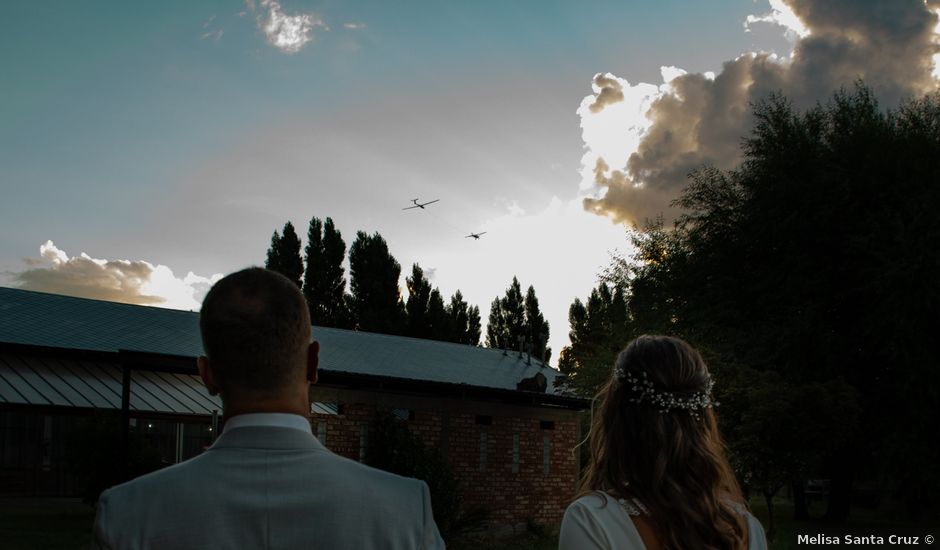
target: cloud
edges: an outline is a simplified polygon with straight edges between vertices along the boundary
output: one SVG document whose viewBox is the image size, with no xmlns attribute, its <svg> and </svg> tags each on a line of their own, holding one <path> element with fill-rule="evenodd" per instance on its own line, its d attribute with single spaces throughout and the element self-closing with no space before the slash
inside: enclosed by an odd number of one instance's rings
<svg viewBox="0 0 940 550">
<path fill-rule="evenodd" d="M 142 305 L 156 305 L 176 309 L 198 310 L 205 295 L 213 283 L 222 278 L 221 274 L 203 277 L 190 272 L 183 278 L 177 278 L 169 267 L 142 261 L 95 259 L 84 253 L 71 257 L 49 240 L 40 246 L 40 257 L 26 259 L 27 269 L 13 275 L 13 283 L 23 289 Z"/>
<path fill-rule="evenodd" d="M 285 15 L 278 0 L 261 0 L 259 6 L 267 12 L 257 17 L 258 25 L 264 34 L 268 43 L 286 53 L 298 53 L 313 37 L 313 28 L 320 28 L 329 32 L 329 28 L 319 16 L 312 13 L 292 15 Z M 248 6 L 251 11 L 255 9 L 254 2 L 249 2 Z"/>
<path fill-rule="evenodd" d="M 756 23 L 767 23 L 777 25 L 784 28 L 787 39 L 795 42 L 799 39 L 807 37 L 810 34 L 808 29 L 788 5 L 782 0 L 769 0 L 772 10 L 770 13 L 762 15 L 749 15 L 745 21 L 745 28 L 748 33 L 752 25 Z"/>
<path fill-rule="evenodd" d="M 355 22 L 348 22 L 343 25 L 344 29 L 353 30 L 362 30 L 368 27 L 365 23 Z"/>
<path fill-rule="evenodd" d="M 581 189 L 588 193 L 583 202 L 586 210 L 623 222 L 640 223 L 663 212 L 668 220 L 677 214 L 669 205 L 686 185 L 689 172 L 705 164 L 731 169 L 740 159 L 740 141 L 753 125 L 750 105 L 773 92 L 783 92 L 797 108 L 807 108 L 828 99 L 835 90 L 862 78 L 886 107 L 896 107 L 902 99 L 938 89 L 934 58 L 938 53 L 936 6 L 917 0 L 866 2 L 851 0 L 773 0 L 769 15 L 748 17 L 746 25 L 767 21 L 781 26 L 795 38 L 793 53 L 784 59 L 773 53 L 747 53 L 724 63 L 719 74 L 685 73 L 671 67 L 663 67 L 663 83 L 630 85 L 627 80 L 609 73 L 596 76 L 592 83 L 593 93 L 583 99 L 578 110 L 586 152 L 582 158 Z"/>
<path fill-rule="evenodd" d="M 218 42 L 224 34 L 224 29 L 218 29 L 218 30 L 206 32 L 201 35 L 201 39 L 208 39 Z"/>
</svg>

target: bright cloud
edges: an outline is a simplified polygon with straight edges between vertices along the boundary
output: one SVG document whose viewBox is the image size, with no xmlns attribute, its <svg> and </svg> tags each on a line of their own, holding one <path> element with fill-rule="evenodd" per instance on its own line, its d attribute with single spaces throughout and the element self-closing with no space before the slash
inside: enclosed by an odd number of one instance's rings
<svg viewBox="0 0 940 550">
<path fill-rule="evenodd" d="M 169 267 L 140 260 L 109 260 L 93 258 L 84 253 L 71 257 L 49 240 L 40 246 L 40 257 L 26 259 L 28 268 L 13 275 L 13 282 L 21 288 L 30 290 L 142 305 L 156 305 L 173 309 L 198 310 L 205 295 L 213 283 L 222 278 L 222 273 L 204 277 L 190 272 L 183 278 L 177 278 Z"/>
<path fill-rule="evenodd" d="M 268 42 L 285 53 L 298 53 L 313 37 L 313 29 L 318 27 L 328 32 L 329 28 L 319 16 L 312 13 L 292 15 L 286 15 L 283 11 L 280 4 L 277 0 L 261 0 L 260 7 L 266 10 L 266 13 L 258 16 L 258 23 Z"/>
<path fill-rule="evenodd" d="M 896 108 L 901 100 L 939 89 L 940 51 L 935 0 L 876 4 L 851 0 L 770 0 L 771 14 L 748 17 L 746 25 L 763 22 L 782 26 L 794 42 L 792 55 L 783 58 L 773 53 L 746 53 L 723 63 L 720 73 L 687 73 L 674 67 L 662 68 L 663 84 L 635 84 L 610 73 L 595 75 L 591 93 L 582 100 L 579 110 L 585 151 L 582 161 L 580 185 L 586 210 L 624 222 L 639 224 L 662 213 L 669 220 L 678 214 L 670 205 L 688 183 L 688 174 L 706 164 L 728 170 L 740 160 L 740 141 L 754 126 L 750 107 L 775 92 L 782 92 L 800 110 L 828 100 L 833 92 L 862 78 L 885 107 Z"/>
<path fill-rule="evenodd" d="M 798 39 L 808 37 L 810 32 L 793 10 L 782 0 L 769 0 L 772 11 L 770 13 L 761 15 L 749 15 L 746 19 L 744 24 L 746 31 L 750 31 L 750 27 L 755 23 L 768 23 L 778 25 L 784 28 L 787 39 L 794 43 Z"/>
</svg>

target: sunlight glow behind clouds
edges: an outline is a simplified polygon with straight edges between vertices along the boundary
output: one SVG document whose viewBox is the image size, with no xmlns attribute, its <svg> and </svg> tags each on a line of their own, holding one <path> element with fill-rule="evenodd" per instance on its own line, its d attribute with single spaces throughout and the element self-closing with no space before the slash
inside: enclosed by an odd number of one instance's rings
<svg viewBox="0 0 940 550">
<path fill-rule="evenodd" d="M 203 277 L 190 272 L 183 278 L 176 277 L 170 268 L 164 265 L 154 265 L 146 261 L 110 260 L 92 258 L 83 252 L 78 256 L 71 257 L 49 240 L 40 246 L 40 258 L 26 259 L 27 269 L 14 275 L 13 282 L 23 289 L 143 305 L 155 305 L 174 309 L 199 310 L 202 299 L 212 284 L 221 278 L 221 274 Z"/>
<path fill-rule="evenodd" d="M 542 208 L 526 211 L 511 201 L 506 204 L 504 213 L 484 221 L 473 231 L 487 231 L 479 241 L 467 239 L 455 246 L 433 251 L 422 251 L 420 257 L 412 259 L 402 256 L 402 280 L 410 274 L 411 262 L 416 261 L 426 270 L 435 269 L 435 285 L 439 285 L 446 301 L 458 287 L 468 302 L 479 307 L 483 329 L 481 344 L 485 342 L 485 330 L 491 303 L 495 297 L 504 295 L 514 275 L 518 277 L 524 291 L 530 285 L 535 287 L 541 310 L 550 324 L 551 364 L 556 364 L 561 347 L 568 344 L 568 309 L 576 296 L 584 300 L 598 283 L 597 277 L 610 263 L 610 252 L 630 249 L 625 228 L 601 217 L 586 214 L 578 197 L 567 200 L 554 197 Z"/>
<path fill-rule="evenodd" d="M 747 33 L 750 31 L 750 26 L 755 23 L 768 23 L 778 25 L 784 28 L 786 38 L 792 42 L 810 35 L 810 31 L 789 6 L 782 0 L 769 0 L 772 10 L 770 13 L 762 15 L 749 15 L 746 19 L 744 25 Z"/>
</svg>

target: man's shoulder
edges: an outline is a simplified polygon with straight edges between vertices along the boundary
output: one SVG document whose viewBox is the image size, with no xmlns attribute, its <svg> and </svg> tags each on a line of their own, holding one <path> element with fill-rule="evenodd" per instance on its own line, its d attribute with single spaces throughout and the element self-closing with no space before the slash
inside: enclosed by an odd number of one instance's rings
<svg viewBox="0 0 940 550">
<path fill-rule="evenodd" d="M 156 491 L 172 490 L 173 485 L 180 483 L 187 483 L 200 475 L 195 471 L 202 467 L 207 459 L 207 454 L 202 454 L 179 463 L 167 466 L 158 470 L 143 475 L 112 487 L 102 493 L 102 498 L 112 498 L 129 497 L 134 494 L 152 494 Z"/>
</svg>

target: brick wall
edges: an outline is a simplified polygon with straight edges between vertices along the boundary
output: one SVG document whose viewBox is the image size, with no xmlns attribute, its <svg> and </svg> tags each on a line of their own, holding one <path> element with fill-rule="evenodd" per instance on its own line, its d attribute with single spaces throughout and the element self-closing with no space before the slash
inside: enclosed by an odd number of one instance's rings
<svg viewBox="0 0 940 550">
<path fill-rule="evenodd" d="M 460 481 L 465 504 L 487 507 L 494 527 L 520 527 L 530 520 L 543 525 L 557 526 L 574 493 L 578 469 L 576 454 L 572 451 L 578 440 L 578 412 L 537 407 L 432 398 L 372 392 L 315 387 L 310 400 L 340 404 L 339 414 L 314 414 L 311 423 L 315 434 L 326 435 L 324 443 L 332 452 L 359 461 L 364 427 L 368 428 L 378 412 L 396 410 L 412 412 L 407 426 L 427 444 L 442 450 Z"/>
</svg>

